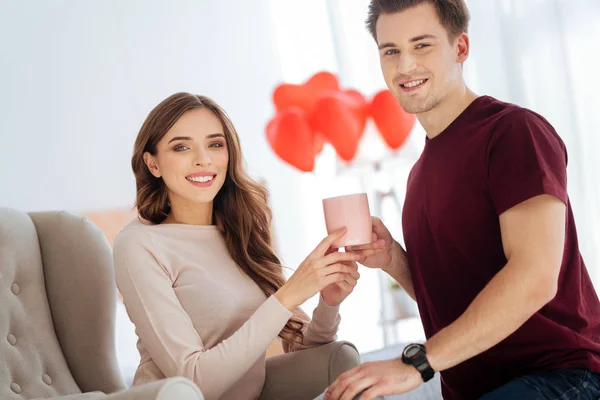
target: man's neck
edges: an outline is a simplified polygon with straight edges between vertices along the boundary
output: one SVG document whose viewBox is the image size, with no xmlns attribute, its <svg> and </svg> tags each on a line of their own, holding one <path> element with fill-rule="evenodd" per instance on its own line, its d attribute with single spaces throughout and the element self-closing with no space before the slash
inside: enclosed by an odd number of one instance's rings
<svg viewBox="0 0 600 400">
<path fill-rule="evenodd" d="M 424 129 L 429 139 L 433 139 L 446 129 L 446 128 L 479 96 L 463 85 L 447 96 L 433 109 L 425 113 L 417 114 L 417 118 Z"/>
</svg>

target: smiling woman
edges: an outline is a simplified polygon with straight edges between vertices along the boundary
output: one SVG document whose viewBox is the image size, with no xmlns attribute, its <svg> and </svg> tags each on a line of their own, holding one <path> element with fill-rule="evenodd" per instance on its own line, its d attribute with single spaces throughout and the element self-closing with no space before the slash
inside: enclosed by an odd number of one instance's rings
<svg viewBox="0 0 600 400">
<path fill-rule="evenodd" d="M 166 99 L 154 109 L 143 124 L 136 142 L 132 163 L 137 185 L 137 196 L 136 203 L 141 217 L 155 224 L 166 222 L 177 222 L 179 209 L 195 222 L 207 225 L 213 224 L 212 217 L 213 200 L 225 183 L 230 157 L 232 161 L 232 178 L 243 175 L 241 163 L 239 140 L 233 126 L 222 109 L 209 98 L 182 93 L 178 93 Z M 242 176 L 242 180 L 252 184 L 248 178 Z M 195 205 L 191 208 L 193 216 L 189 215 L 190 205 Z M 208 190 L 195 190 L 199 187 Z"/>
<path fill-rule="evenodd" d="M 265 294 L 270 295 L 282 285 L 283 275 L 277 274 L 281 267 L 271 247 L 270 228 L 271 215 L 267 205 L 267 194 L 265 189 L 248 177 L 244 169 L 239 140 L 235 127 L 222 108 L 209 98 L 185 93 L 177 93 L 164 100 L 149 114 L 141 129 L 135 144 L 132 165 L 136 178 L 137 194 L 136 204 L 141 218 L 153 224 L 161 224 L 211 226 L 216 225 L 223 235 L 231 257 L 252 277 Z M 286 325 L 283 335 L 291 340 L 301 332 L 302 322 L 296 315 Z"/>
<path fill-rule="evenodd" d="M 224 184 L 229 158 L 227 143 L 221 121 L 213 112 L 206 108 L 197 108 L 184 113 L 170 128 L 155 146 L 156 150 L 150 149 L 143 152 L 142 158 L 150 173 L 156 178 L 163 178 L 169 200 L 168 206 L 172 211 L 163 221 L 155 216 L 148 216 L 152 222 L 178 222 L 177 212 L 184 212 L 189 215 L 190 210 L 189 205 L 201 204 L 192 208 L 194 222 L 207 225 L 212 224 L 212 200 Z M 139 154 L 135 154 L 134 159 L 139 163 Z M 207 190 L 197 190 L 193 187 L 200 188 L 211 188 Z M 179 203 L 181 207 L 173 207 L 173 203 Z"/>
<path fill-rule="evenodd" d="M 135 143 L 132 165 L 137 187 L 136 205 L 140 216 L 122 230 L 114 241 L 114 260 L 116 279 L 125 306 L 139 337 L 138 347 L 141 360 L 132 384 L 139 384 L 173 376 L 183 376 L 193 380 L 200 388 L 207 399 L 257 399 L 265 383 L 265 356 L 268 348 L 277 337 L 281 338 L 284 352 L 289 352 L 325 344 L 335 340 L 340 318 L 338 313 L 339 305 L 352 291 L 358 278 L 356 255 L 330 251 L 331 244 L 346 232 L 339 231 L 325 238 L 286 282 L 281 264 L 273 249 L 270 228 L 271 216 L 265 187 L 250 179 L 245 170 L 238 135 L 226 113 L 210 98 L 186 93 L 177 93 L 164 100 L 150 112 L 142 126 Z M 318 292 L 321 297 L 311 320 L 298 307 Z M 315 388 L 315 394 L 324 390 L 325 386 Z"/>
</svg>

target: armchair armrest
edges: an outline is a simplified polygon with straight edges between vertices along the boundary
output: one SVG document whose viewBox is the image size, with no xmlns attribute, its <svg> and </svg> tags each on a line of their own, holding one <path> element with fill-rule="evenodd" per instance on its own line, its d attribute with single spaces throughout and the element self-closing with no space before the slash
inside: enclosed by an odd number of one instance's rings
<svg viewBox="0 0 600 400">
<path fill-rule="evenodd" d="M 174 377 L 161 380 L 138 386 L 134 386 L 125 390 L 107 395 L 100 392 L 95 392 L 54 397 L 46 400 L 143 400 L 170 400 L 174 399 L 181 400 L 204 400 L 204 397 L 196 385 L 190 380 L 180 377 Z"/>
<path fill-rule="evenodd" d="M 312 348 L 266 358 L 266 380 L 259 400 L 301 400 L 314 399 L 319 395 L 342 373 L 360 364 L 360 356 L 355 346 L 348 342 L 339 341 Z"/>
</svg>

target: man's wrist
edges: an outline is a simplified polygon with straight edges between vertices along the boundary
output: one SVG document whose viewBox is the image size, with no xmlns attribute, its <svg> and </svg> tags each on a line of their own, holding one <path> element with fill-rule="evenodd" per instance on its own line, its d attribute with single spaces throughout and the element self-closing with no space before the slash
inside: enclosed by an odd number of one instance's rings
<svg viewBox="0 0 600 400">
<path fill-rule="evenodd" d="M 395 240 L 392 241 L 391 258 L 389 265 L 380 268 L 389 275 L 393 277 L 403 270 L 406 266 L 406 257 L 404 251 L 399 243 Z"/>
<path fill-rule="evenodd" d="M 423 382 L 427 382 L 433 378 L 436 371 L 432 368 L 427 356 L 427 351 L 425 345 L 414 343 L 406 346 L 403 351 L 402 356 L 402 362 L 410 366 L 414 367 L 415 371 L 419 374 L 423 381 Z"/>
</svg>

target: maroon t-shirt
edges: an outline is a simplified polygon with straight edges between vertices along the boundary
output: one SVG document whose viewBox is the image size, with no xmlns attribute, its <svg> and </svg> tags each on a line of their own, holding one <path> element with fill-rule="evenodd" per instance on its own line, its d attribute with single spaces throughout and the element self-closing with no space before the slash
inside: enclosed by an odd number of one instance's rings
<svg viewBox="0 0 600 400">
<path fill-rule="evenodd" d="M 509 337 L 489 350 L 441 373 L 444 399 L 475 399 L 521 375 L 541 370 L 574 367 L 582 367 L 600 373 L 600 304 L 579 251 L 576 229 L 567 193 L 567 156 L 565 146 L 551 125 L 541 116 L 529 110 L 485 96 L 478 98 L 440 135 L 426 142 L 425 149 L 411 171 L 403 213 L 403 231 L 414 288 L 425 332 L 428 338 L 456 320 L 507 261 L 503 251 L 498 215 L 533 196 L 549 194 L 561 199 L 568 207 L 564 253 L 556 297 Z"/>
</svg>

